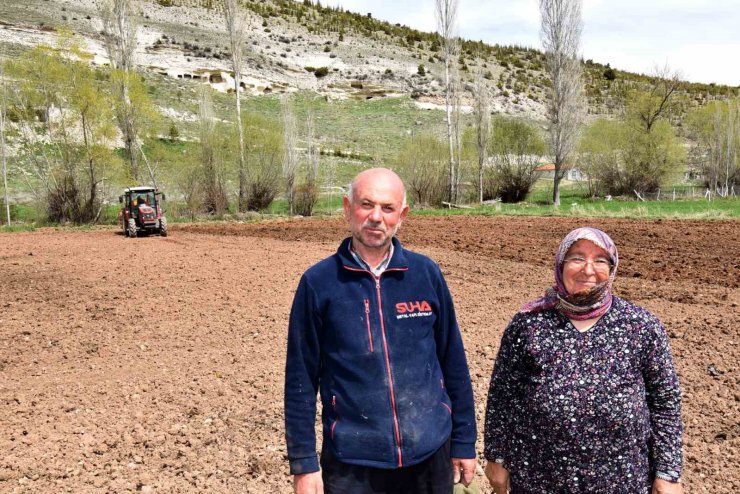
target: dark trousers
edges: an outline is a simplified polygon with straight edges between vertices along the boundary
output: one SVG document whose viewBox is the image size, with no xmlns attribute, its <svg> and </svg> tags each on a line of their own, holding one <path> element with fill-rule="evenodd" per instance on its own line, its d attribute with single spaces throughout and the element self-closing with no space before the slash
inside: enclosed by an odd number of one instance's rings
<svg viewBox="0 0 740 494">
<path fill-rule="evenodd" d="M 420 463 L 411 466 L 392 469 L 385 469 L 354 465 L 343 463 L 337 459 L 328 447 L 322 448 L 321 459 L 322 474 L 325 494 L 451 494 L 453 489 L 453 476 L 450 453 L 450 442 L 449 440 L 429 458 Z"/>
</svg>

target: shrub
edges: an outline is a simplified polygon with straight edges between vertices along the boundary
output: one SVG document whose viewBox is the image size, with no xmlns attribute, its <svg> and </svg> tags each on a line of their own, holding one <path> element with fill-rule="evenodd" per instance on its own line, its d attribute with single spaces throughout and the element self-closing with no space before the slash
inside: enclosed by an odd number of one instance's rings
<svg viewBox="0 0 740 494">
<path fill-rule="evenodd" d="M 440 206 L 446 198 L 447 190 L 447 176 L 448 152 L 446 143 L 430 135 L 413 136 L 403 143 L 395 161 L 407 187 L 408 194 L 415 204 L 422 205 Z"/>
<path fill-rule="evenodd" d="M 257 182 L 250 184 L 250 191 L 247 203 L 247 209 L 251 211 L 261 211 L 267 209 L 272 203 L 277 193 L 277 188 L 262 182 Z"/>
<path fill-rule="evenodd" d="M 421 76 L 425 76 L 426 74 L 426 70 L 424 65 L 423 64 L 419 64 L 417 70 L 417 74 Z"/>
<path fill-rule="evenodd" d="M 314 74 L 317 78 L 321 78 L 326 76 L 329 72 L 329 68 L 325 66 L 323 67 L 319 67 L 314 70 Z"/>
<path fill-rule="evenodd" d="M 314 184 L 302 184 L 304 185 L 297 186 L 295 190 L 295 213 L 303 216 L 312 216 L 316 204 L 318 200 L 318 190 Z"/>
<path fill-rule="evenodd" d="M 603 73 L 603 77 L 607 80 L 612 81 L 616 79 L 616 74 L 614 70 L 607 63 L 607 68 L 605 69 Z"/>
<path fill-rule="evenodd" d="M 490 168 L 484 177 L 484 199 L 500 197 L 503 202 L 510 203 L 524 200 L 540 174 L 535 170 L 546 151 L 544 139 L 536 127 L 518 119 L 510 118 L 497 118 L 493 124 L 492 147 L 492 155 L 494 162 L 494 167 Z"/>
<path fill-rule="evenodd" d="M 176 125 L 173 121 L 170 126 L 169 133 L 169 137 L 171 142 L 172 142 L 176 141 L 179 137 L 179 131 Z"/>
</svg>

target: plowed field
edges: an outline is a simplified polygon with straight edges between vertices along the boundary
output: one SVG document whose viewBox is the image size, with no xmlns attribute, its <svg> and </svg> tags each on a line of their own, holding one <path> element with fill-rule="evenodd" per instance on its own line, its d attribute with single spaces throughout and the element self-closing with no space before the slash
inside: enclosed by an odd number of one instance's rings
<svg viewBox="0 0 740 494">
<path fill-rule="evenodd" d="M 347 230 L 341 219 L 238 224 L 175 225 L 170 236 L 127 239 L 111 228 L 90 231 L 46 230 L 0 235 L 0 492 L 56 493 L 61 492 L 141 492 L 292 493 L 283 440 L 282 387 L 287 317 L 293 293 L 303 270 L 334 251 Z M 684 394 L 685 448 L 685 487 L 687 493 L 734 494 L 740 492 L 740 308 L 740 222 L 631 221 L 598 219 L 590 223 L 611 233 L 620 250 L 620 269 L 616 285 L 616 294 L 642 305 L 658 315 L 668 328 Z M 410 217 L 398 235 L 406 247 L 431 255 L 443 268 L 454 298 L 471 368 L 480 427 L 490 373 L 504 326 L 521 304 L 539 295 L 551 281 L 551 258 L 560 238 L 584 220 L 543 218 Z"/>
</svg>

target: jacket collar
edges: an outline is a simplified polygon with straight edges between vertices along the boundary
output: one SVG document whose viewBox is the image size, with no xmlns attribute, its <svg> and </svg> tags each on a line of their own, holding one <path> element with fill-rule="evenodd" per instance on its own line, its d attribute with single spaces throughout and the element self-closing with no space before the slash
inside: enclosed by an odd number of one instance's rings
<svg viewBox="0 0 740 494">
<path fill-rule="evenodd" d="M 408 262 L 403 248 L 398 238 L 392 237 L 393 249 L 393 255 L 385 271 L 392 270 L 408 270 Z M 355 260 L 350 251 L 350 246 L 352 237 L 348 237 L 342 241 L 338 249 L 337 254 L 343 266 L 354 270 L 359 269 L 366 270 L 364 266 L 360 266 Z"/>
</svg>

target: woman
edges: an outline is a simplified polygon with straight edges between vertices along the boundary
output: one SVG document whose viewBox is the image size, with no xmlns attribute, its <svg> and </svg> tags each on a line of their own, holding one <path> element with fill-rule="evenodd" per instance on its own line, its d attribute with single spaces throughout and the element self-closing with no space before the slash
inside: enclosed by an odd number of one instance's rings
<svg viewBox="0 0 740 494">
<path fill-rule="evenodd" d="M 657 318 L 644 309 L 614 296 L 611 291 L 618 264 L 617 248 L 607 234 L 595 228 L 579 228 L 566 235 L 555 256 L 555 284 L 544 296 L 525 305 L 513 318 L 504 333 L 490 384 L 485 425 L 486 474 L 496 494 L 679 494 L 682 461 L 681 446 L 680 392 L 665 330 Z"/>
</svg>

